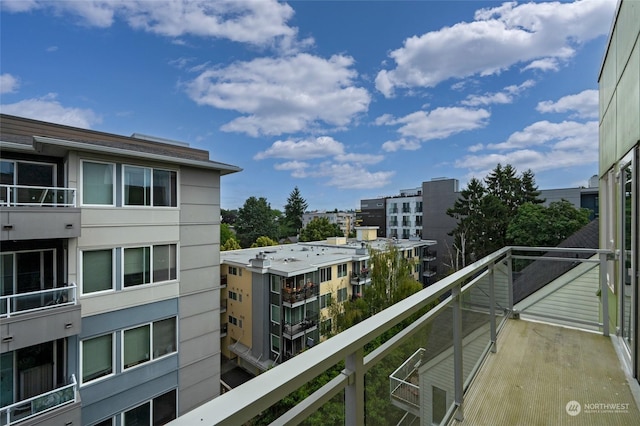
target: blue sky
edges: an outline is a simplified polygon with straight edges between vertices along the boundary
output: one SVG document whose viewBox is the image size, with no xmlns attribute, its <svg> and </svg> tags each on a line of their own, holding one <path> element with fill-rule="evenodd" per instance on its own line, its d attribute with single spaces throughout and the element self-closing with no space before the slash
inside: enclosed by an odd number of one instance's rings
<svg viewBox="0 0 640 426">
<path fill-rule="evenodd" d="M 222 208 L 240 208 L 249 196 L 265 197 L 274 209 L 282 209 L 295 185 L 313 210 L 358 208 L 361 199 L 392 195 L 437 177 L 458 178 L 463 188 L 471 177 L 483 177 L 499 163 L 513 165 L 519 172 L 531 168 L 541 189 L 585 186 L 598 169 L 598 75 L 617 0 L 521 3 L 486 1 L 195 1 L 1 1 L 0 109 L 3 113 L 126 135 L 141 133 L 185 142 L 210 151 L 211 160 L 237 165 L 244 171 L 222 178 Z"/>
</svg>

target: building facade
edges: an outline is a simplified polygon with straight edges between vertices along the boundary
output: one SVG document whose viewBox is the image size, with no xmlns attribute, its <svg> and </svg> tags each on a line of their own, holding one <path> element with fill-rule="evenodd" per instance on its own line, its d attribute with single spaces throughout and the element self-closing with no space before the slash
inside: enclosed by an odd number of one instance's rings
<svg viewBox="0 0 640 426">
<path fill-rule="evenodd" d="M 220 374 L 219 263 L 220 176 L 241 170 L 237 167 L 210 161 L 208 152 L 143 136 L 128 137 L 1 115 L 0 199 L 2 274 L 0 309 L 1 353 L 1 424 L 63 424 L 104 425 L 164 423 L 218 395 Z"/>
<path fill-rule="evenodd" d="M 412 237 L 422 238 L 423 201 L 421 188 L 400 190 L 400 195 L 386 198 L 386 234 L 387 238 L 397 238 L 408 239 Z"/>
<path fill-rule="evenodd" d="M 640 290 L 638 284 L 638 274 L 640 262 L 640 241 L 638 237 L 638 220 L 640 173 L 639 165 L 640 151 L 640 2 L 624 0 L 618 3 L 614 22 L 599 77 L 599 147 L 600 211 L 600 247 L 614 250 L 617 254 L 616 261 L 612 261 L 606 275 L 610 291 L 609 298 L 612 306 L 609 310 L 611 320 L 621 341 L 626 365 L 634 379 L 638 381 L 640 366 L 638 320 Z"/>
<path fill-rule="evenodd" d="M 228 332 L 220 338 L 223 355 L 236 361 L 238 365 L 256 375 L 279 363 L 286 361 L 306 348 L 316 345 L 332 334 L 334 317 L 331 305 L 362 296 L 371 281 L 369 270 L 370 250 L 385 250 L 389 244 L 394 244 L 403 256 L 415 262 L 413 276 L 418 281 L 423 282 L 424 265 L 423 260 L 428 250 L 435 242 L 416 239 L 408 240 L 378 239 L 376 227 L 357 228 L 357 239 L 335 237 L 319 242 L 301 243 L 221 252 L 221 264 L 222 282 L 226 282 L 226 291 L 222 298 L 221 322 Z"/>
<path fill-rule="evenodd" d="M 304 229 L 311 221 L 317 218 L 325 218 L 332 224 L 336 224 L 340 229 L 345 237 L 347 237 L 355 230 L 356 216 L 356 211 L 310 211 L 304 213 L 302 217 L 302 225 Z"/>
<path fill-rule="evenodd" d="M 356 226 L 371 226 L 378 227 L 377 236 L 382 238 L 386 238 L 386 200 L 385 196 L 380 198 L 370 199 L 364 199 L 360 201 L 360 209 L 356 211 Z"/>
</svg>

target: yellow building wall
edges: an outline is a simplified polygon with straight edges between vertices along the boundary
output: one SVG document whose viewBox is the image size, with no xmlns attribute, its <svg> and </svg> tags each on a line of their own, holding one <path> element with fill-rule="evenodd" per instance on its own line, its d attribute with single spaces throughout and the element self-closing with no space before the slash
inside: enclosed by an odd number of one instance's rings
<svg viewBox="0 0 640 426">
<path fill-rule="evenodd" d="M 241 267 L 236 267 L 222 264 L 221 267 L 221 273 L 227 276 L 227 288 L 221 290 L 221 300 L 226 300 L 227 306 L 226 312 L 221 315 L 221 324 L 227 324 L 227 336 L 223 338 L 221 348 L 222 354 L 230 359 L 236 356 L 228 350 L 229 346 L 237 341 L 248 347 L 252 347 L 252 320 L 251 311 L 252 296 L 251 292 L 252 284 L 251 280 L 252 276 L 251 272 Z M 234 317 L 239 321 L 236 325 L 229 323 L 229 315 Z M 229 297 L 231 291 L 237 295 L 236 301 Z M 237 269 L 237 275 L 231 274 L 229 270 L 233 268 Z M 240 321 L 242 321 L 242 327 L 240 327 Z"/>
</svg>

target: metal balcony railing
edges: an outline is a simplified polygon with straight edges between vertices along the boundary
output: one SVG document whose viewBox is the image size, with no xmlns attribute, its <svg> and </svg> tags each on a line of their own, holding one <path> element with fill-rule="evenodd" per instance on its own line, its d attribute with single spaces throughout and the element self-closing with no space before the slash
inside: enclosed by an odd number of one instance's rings
<svg viewBox="0 0 640 426">
<path fill-rule="evenodd" d="M 7 426 L 15 424 L 42 414 L 70 403 L 75 403 L 77 400 L 77 384 L 75 375 L 72 375 L 70 384 L 61 387 L 45 393 L 26 399 L 4 407 L 0 408 L 0 425 Z"/>
<path fill-rule="evenodd" d="M 292 338 L 298 334 L 311 329 L 317 327 L 318 323 L 317 318 L 318 318 L 317 314 L 315 315 L 311 315 L 304 319 L 299 321 L 293 322 L 285 322 L 283 325 L 283 333 L 290 338 Z"/>
<path fill-rule="evenodd" d="M 308 284 L 304 286 L 299 288 L 283 288 L 282 293 L 283 301 L 287 303 L 292 304 L 310 299 L 317 298 L 319 293 L 319 286 L 314 284 Z"/>
<path fill-rule="evenodd" d="M 32 186 L 20 185 L 0 185 L 0 206 L 30 206 L 63 207 L 76 207 L 76 188 Z"/>
<path fill-rule="evenodd" d="M 64 287 L 60 287 L 30 292 L 11 294 L 0 297 L 0 318 L 8 318 L 16 315 L 49 309 L 53 309 L 62 306 L 77 304 L 77 287 L 74 282 L 69 285 Z"/>
<path fill-rule="evenodd" d="M 537 318 L 556 319 L 578 327 L 591 327 L 604 335 L 609 336 L 609 313 L 607 273 L 610 252 L 606 250 L 588 249 L 504 247 L 319 344 L 211 401 L 174 420 L 173 425 L 233 425 L 246 423 L 286 398 L 293 392 L 344 362 L 344 368 L 296 405 L 281 411 L 272 424 L 297 424 L 312 416 L 335 418 L 336 408 L 342 412 L 344 424 L 367 424 L 365 413 L 371 415 L 365 404 L 377 397 L 377 404 L 386 398 L 388 406 L 381 411 L 378 404 L 376 414 L 392 416 L 383 421 L 397 425 L 410 411 L 403 411 L 394 402 L 393 390 L 400 388 L 392 385 L 382 387 L 372 385 L 374 377 L 379 384 L 386 375 L 387 380 L 404 362 L 407 372 L 412 369 L 422 373 L 440 371 L 442 375 L 418 375 L 418 383 L 404 379 L 407 389 L 429 392 L 438 387 L 449 390 L 443 400 L 442 425 L 454 418 L 461 420 L 464 394 L 488 352 L 496 352 L 497 336 L 503 325 L 516 312 Z M 416 410 L 415 402 L 432 401 L 433 395 L 426 394 L 417 399 L 405 392 L 404 396 Z M 420 377 L 442 377 L 443 382 L 438 384 L 420 383 Z M 532 255 L 520 253 L 533 253 L 543 266 L 535 269 Z M 573 306 L 573 311 L 566 313 L 557 303 Z M 560 263 L 554 278 L 548 273 Z"/>
</svg>

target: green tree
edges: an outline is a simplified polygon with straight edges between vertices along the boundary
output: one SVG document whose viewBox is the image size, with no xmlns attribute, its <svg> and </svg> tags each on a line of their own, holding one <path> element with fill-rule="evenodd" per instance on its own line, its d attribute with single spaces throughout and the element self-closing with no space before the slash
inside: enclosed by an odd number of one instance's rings
<svg viewBox="0 0 640 426">
<path fill-rule="evenodd" d="M 255 242 L 251 245 L 252 249 L 254 247 L 262 247 L 273 246 L 278 245 L 278 242 L 266 236 L 262 236 L 257 238 Z"/>
<path fill-rule="evenodd" d="M 221 245 L 220 251 L 221 250 L 222 251 L 237 250 L 242 248 L 238 242 L 235 238 L 236 237 L 232 237 L 228 239 L 227 239 L 225 243 Z"/>
<path fill-rule="evenodd" d="M 224 245 L 229 238 L 235 238 L 235 234 L 233 230 L 231 229 L 230 225 L 226 223 L 222 223 L 220 226 L 220 241 L 221 245 Z"/>
<path fill-rule="evenodd" d="M 507 235 L 510 244 L 517 245 L 539 247 L 554 247 L 584 226 L 589 223 L 589 209 L 576 208 L 569 202 L 565 200 L 553 202 L 547 207 L 539 204 L 527 203 L 520 207 L 517 214 L 508 226 Z"/>
<path fill-rule="evenodd" d="M 277 241 L 278 236 L 277 225 L 274 213 L 271 208 L 265 197 L 257 198 L 253 196 L 247 199 L 242 208 L 239 209 L 235 227 L 237 237 L 241 247 L 246 248 L 250 247 L 259 237 L 266 236 Z"/>
<path fill-rule="evenodd" d="M 222 223 L 228 224 L 230 225 L 234 225 L 237 219 L 238 211 L 237 209 L 229 210 L 221 209 L 221 213 Z"/>
<path fill-rule="evenodd" d="M 530 169 L 518 176 L 514 166 L 498 164 L 484 179 L 484 183 L 475 178 L 470 181 L 468 187 L 461 192 L 461 196 L 446 213 L 457 220 L 457 224 L 450 234 L 454 237 L 451 266 L 455 270 L 483 257 L 500 248 L 508 243 L 507 229 L 521 206 L 527 203 L 538 204 L 544 202 L 539 197 L 540 193 L 536 187 L 534 173 Z"/>
<path fill-rule="evenodd" d="M 373 315 L 422 289 L 422 285 L 412 277 L 411 273 L 413 269 L 414 265 L 410 260 L 403 256 L 395 245 L 389 244 L 386 250 L 380 251 L 370 250 L 370 259 L 369 263 L 370 271 L 371 283 L 364 292 L 364 299 L 367 304 L 369 315 Z"/>
<path fill-rule="evenodd" d="M 321 217 L 319 218 L 315 218 L 310 222 L 301 230 L 299 240 L 303 242 L 316 241 L 324 240 L 329 237 L 338 237 L 345 236 L 337 224 L 333 224 L 325 217 Z"/>
<path fill-rule="evenodd" d="M 290 236 L 297 235 L 302 228 L 302 219 L 303 215 L 308 208 L 308 204 L 302 196 L 297 185 L 290 194 L 284 207 L 284 229 L 289 233 L 283 236 Z"/>
</svg>

